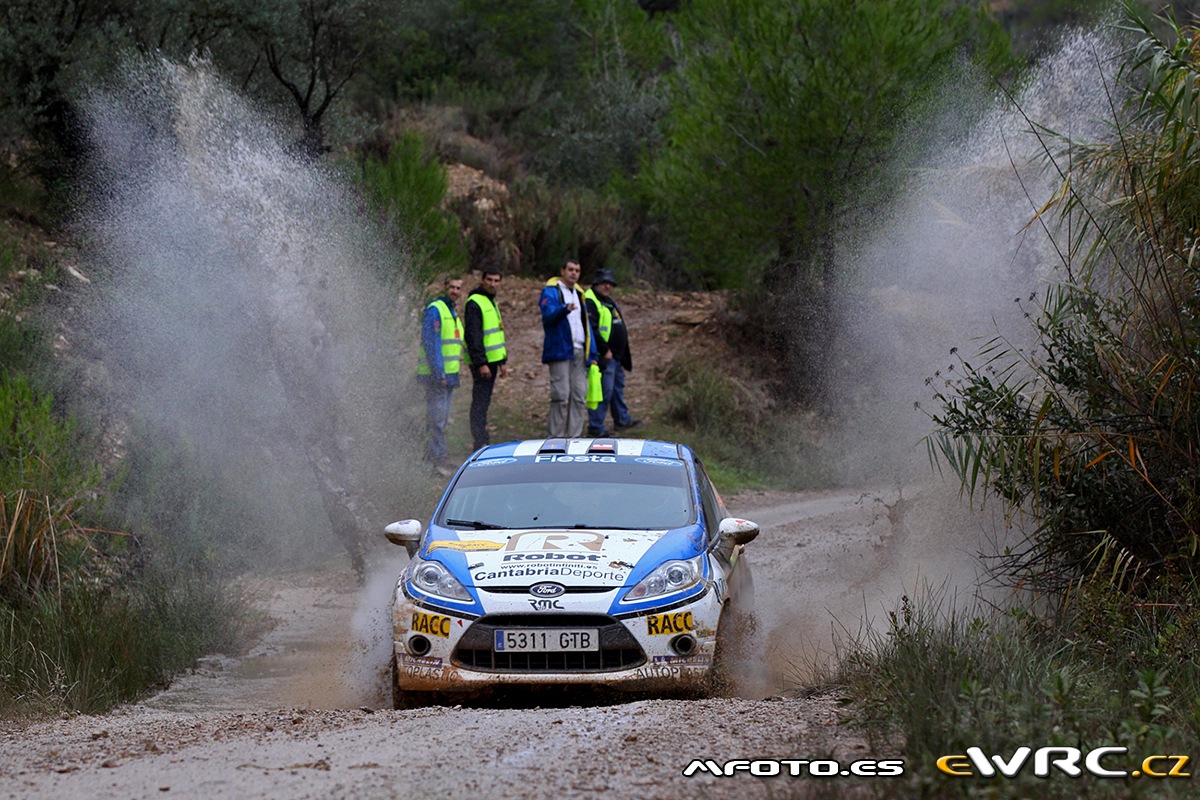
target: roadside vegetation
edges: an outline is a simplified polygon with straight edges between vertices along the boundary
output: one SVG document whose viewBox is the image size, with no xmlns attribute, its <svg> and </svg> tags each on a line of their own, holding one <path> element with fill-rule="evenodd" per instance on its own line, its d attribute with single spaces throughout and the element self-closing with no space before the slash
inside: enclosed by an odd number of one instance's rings
<svg viewBox="0 0 1200 800">
<path fill-rule="evenodd" d="M 236 590 L 204 563 L 179 551 L 170 538 L 145 529 L 136 535 L 120 524 L 128 519 L 105 505 L 105 494 L 119 492 L 120 480 L 105 476 L 97 440 L 76 418 L 55 406 L 53 388 L 61 376 L 54 373 L 48 332 L 33 321 L 33 307 L 44 299 L 55 276 L 55 266 L 43 253 L 31 258 L 22 251 L 29 243 L 5 236 L 1 269 L 6 285 L 16 287 L 6 299 L 0 325 L 0 529 L 0 714 L 102 711 L 160 684 L 207 652 L 235 652 L 244 628 L 254 618 Z M 191 491 L 198 494 L 204 487 L 193 483 Z"/>
<path fill-rule="evenodd" d="M 321 547 L 274 551 L 235 479 L 199 459 L 187 438 L 164 439 L 134 417 L 114 445 L 107 409 L 53 345 L 68 258 L 55 246 L 87 197 L 80 100 L 114 73 L 124 52 L 209 60 L 234 85 L 289 124 L 297 163 L 329 162 L 352 182 L 369 214 L 395 245 L 397 263 L 371 265 L 425 283 L 440 273 L 489 263 L 512 275 L 549 276 L 566 255 L 660 287 L 732 290 L 741 335 L 765 380 L 745 382 L 714 363 L 680 361 L 670 370 L 667 401 L 649 433 L 696 444 L 725 491 L 764 485 L 781 472 L 812 488 L 832 480 L 812 451 L 809 425 L 837 403 L 815 379 L 827 368 L 830 299 L 845 285 L 834 253 L 839 219 L 870 219 L 901 191 L 883 168 L 898 156 L 902 127 L 934 104 L 946 76 L 963 64 L 1010 86 L 1060 23 L 1093 20 L 1104 2 L 709 0 L 673 3 L 446 0 L 264 0 L 247 9 L 221 2 L 67 2 L 60 17 L 22 0 L 0 11 L 0 149 L 0 283 L 0 449 L 0 713 L 104 709 L 149 689 L 206 652 L 237 649 L 253 619 L 235 588 L 239 572 L 330 558 Z M 1135 89 L 1133 103 L 1114 109 L 1114 139 L 1081 143 L 1045 130 L 1046 156 L 1064 179 L 1055 198 L 1033 198 L 1039 225 L 1059 233 L 1062 282 L 1025 303 L 1041 347 L 1027 353 L 998 338 L 979 355 L 960 353 L 957 381 L 935 396 L 931 460 L 960 479 L 967 495 L 1038 521 L 1027 542 L 1000 564 L 1001 575 L 1026 588 L 1030 603 L 999 611 L 952 612 L 938 595 L 903 602 L 887 634 L 850 643 L 836 680 L 855 700 L 859 720 L 881 742 L 903 737 L 910 757 L 935 759 L 973 744 L 998 753 L 1041 744 L 1128 744 L 1131 753 L 1200 752 L 1200 674 L 1196 673 L 1198 512 L 1195 242 L 1199 166 L 1193 31 L 1168 26 L 1162 39 L 1130 15 L 1134 47 L 1121 78 Z M 504 215 L 482 200 L 447 199 L 447 163 L 469 166 L 508 187 Z M 963 781 L 931 781 L 930 795 L 965 793 Z M 990 787 L 1016 796 L 1031 789 L 1021 781 Z M 1123 781 L 1098 786 L 1119 796 Z"/>
<path fill-rule="evenodd" d="M 902 601 L 884 635 L 864 635 L 850 645 L 839 677 L 859 700 L 857 716 L 882 743 L 899 734 L 921 764 L 974 747 L 1008 758 L 1019 746 L 1126 747 L 1129 755 L 1118 769 L 1135 770 L 1145 756 L 1200 752 L 1200 588 L 1197 584 L 1200 526 L 1196 461 L 1200 380 L 1196 360 L 1196 190 L 1200 164 L 1196 87 L 1200 84 L 1200 55 L 1193 30 L 1169 23 L 1161 36 L 1131 14 L 1124 23 L 1133 38 L 1112 96 L 1130 98 L 1113 110 L 1111 139 L 1084 142 L 1044 129 L 1045 159 L 1062 177 L 1062 190 L 1043 202 L 1035 222 L 1059 233 L 1062 278 L 1040 297 L 1024 298 L 1037 346 L 1024 349 L 998 336 L 973 355 L 957 353 L 956 377 L 935 391 L 934 432 L 928 440 L 932 461 L 959 479 L 963 492 L 979 502 L 997 503 L 1008 518 L 1027 520 L 1028 536 L 997 563 L 997 576 L 1025 590 L 1014 608 L 955 611 L 938 593 Z M 1088 797 L 1192 796 L 1194 780 L 1109 779 L 1088 783 Z M 1078 784 L 1030 777 L 988 784 L 990 797 L 1077 797 Z M 926 796 L 961 796 L 971 779 L 922 776 Z"/>
</svg>

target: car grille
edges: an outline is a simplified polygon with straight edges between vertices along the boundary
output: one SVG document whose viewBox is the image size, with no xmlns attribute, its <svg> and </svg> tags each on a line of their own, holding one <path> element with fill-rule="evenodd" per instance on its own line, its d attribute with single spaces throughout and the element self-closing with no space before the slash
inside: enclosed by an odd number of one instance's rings
<svg viewBox="0 0 1200 800">
<path fill-rule="evenodd" d="M 620 587 L 610 586 L 593 587 L 589 586 L 583 587 L 577 586 L 568 586 L 564 588 L 564 594 L 582 594 L 611 592 Z M 529 584 L 509 587 L 490 587 L 482 588 L 481 591 L 500 594 L 529 594 Z"/>
<path fill-rule="evenodd" d="M 480 671 L 534 673 L 587 672 L 619 671 L 645 664 L 646 657 L 637 641 L 621 623 L 606 615 L 584 615 L 541 614 L 537 615 L 488 615 L 474 622 L 461 638 L 452 656 L 454 663 Z M 494 648 L 495 630 L 525 629 L 534 630 L 545 628 L 596 628 L 599 632 L 600 650 L 591 652 L 515 653 L 495 653 Z"/>
</svg>

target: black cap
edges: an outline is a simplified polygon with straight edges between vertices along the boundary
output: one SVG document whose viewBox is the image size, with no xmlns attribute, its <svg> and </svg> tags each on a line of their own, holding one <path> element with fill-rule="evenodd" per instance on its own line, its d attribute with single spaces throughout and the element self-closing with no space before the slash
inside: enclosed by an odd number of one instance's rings
<svg viewBox="0 0 1200 800">
<path fill-rule="evenodd" d="M 592 282 L 592 286 L 601 283 L 611 283 L 615 288 L 618 284 L 611 270 L 607 268 L 598 269 Z"/>
</svg>

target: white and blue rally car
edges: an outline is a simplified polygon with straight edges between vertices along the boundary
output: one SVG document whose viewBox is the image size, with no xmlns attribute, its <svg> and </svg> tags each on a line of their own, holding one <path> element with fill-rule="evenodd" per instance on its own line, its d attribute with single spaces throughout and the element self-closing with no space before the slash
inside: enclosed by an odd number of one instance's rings
<svg viewBox="0 0 1200 800">
<path fill-rule="evenodd" d="M 717 688 L 730 650 L 752 624 L 753 582 L 742 550 L 760 531 L 755 523 L 730 517 L 697 456 L 684 444 L 629 439 L 545 439 L 493 445 L 477 451 L 457 470 L 424 532 L 417 519 L 393 523 L 385 528 L 388 541 L 405 546 L 412 558 L 396 584 L 393 603 L 392 686 L 396 707 L 414 705 L 434 697 L 511 685 L 603 685 L 627 690 L 712 692 Z"/>
</svg>

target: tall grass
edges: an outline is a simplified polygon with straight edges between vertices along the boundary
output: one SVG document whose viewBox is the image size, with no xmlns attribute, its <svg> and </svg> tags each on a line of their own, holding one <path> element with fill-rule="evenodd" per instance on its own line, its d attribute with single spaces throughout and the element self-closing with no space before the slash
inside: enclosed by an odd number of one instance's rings
<svg viewBox="0 0 1200 800">
<path fill-rule="evenodd" d="M 147 540 L 141 536 L 86 528 L 86 520 L 100 519 L 105 488 L 100 471 L 90 456 L 91 441 L 79 435 L 71 422 L 56 415 L 52 396 L 38 392 L 23 373 L 7 371 L 0 383 L 0 715 L 61 710 L 96 712 L 139 695 L 189 665 L 205 652 L 235 649 L 250 618 L 239 594 L 193 559 L 171 553 L 169 539 Z"/>
<path fill-rule="evenodd" d="M 911 796 L 1019 798 L 1132 797 L 1193 797 L 1193 780 L 1071 779 L 1062 774 L 1039 780 L 1028 766 L 1016 780 L 951 777 L 936 770 L 937 759 L 973 747 L 1008 758 L 1018 747 L 1069 746 L 1085 751 L 1103 746 L 1127 747 L 1129 756 L 1121 768 L 1135 769 L 1141 758 L 1155 754 L 1190 754 L 1200 751 L 1200 672 L 1194 640 L 1189 650 L 1166 658 L 1158 650 L 1164 629 L 1147 615 L 1130 615 L 1104 639 L 1093 638 L 1080 620 L 1064 619 L 1049 624 L 1026 611 L 953 610 L 951 598 L 930 590 L 914 599 L 904 597 L 883 632 L 861 631 L 846 645 L 840 670 L 834 679 L 857 699 L 853 713 L 878 752 L 891 752 L 902 746 L 912 783 L 905 792 Z M 1188 626 L 1196 623 L 1195 606 L 1174 611 Z M 1120 641 L 1120 654 L 1109 651 L 1109 637 Z"/>
<path fill-rule="evenodd" d="M 76 573 L 53 591 L 30 592 L 20 604 L 0 603 L 0 715 L 63 710 L 96 713 L 144 694 L 148 689 L 164 685 L 171 675 L 191 666 L 199 656 L 211 652 L 237 652 L 243 636 L 256 622 L 240 596 L 226 585 L 197 573 L 151 574 L 132 579 L 125 578 L 108 587 L 95 580 L 81 580 Z"/>
</svg>

